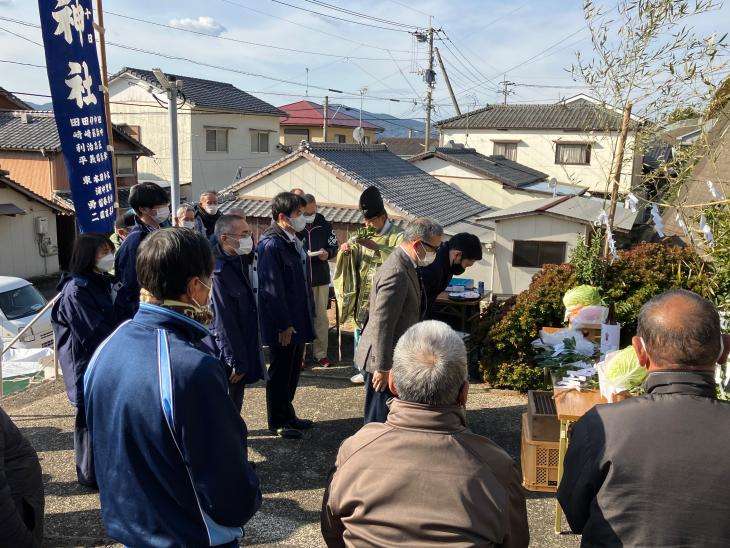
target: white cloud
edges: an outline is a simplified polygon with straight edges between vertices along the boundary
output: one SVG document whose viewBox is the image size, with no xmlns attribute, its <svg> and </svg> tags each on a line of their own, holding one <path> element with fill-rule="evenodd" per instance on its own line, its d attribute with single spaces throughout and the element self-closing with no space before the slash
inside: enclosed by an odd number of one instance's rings
<svg viewBox="0 0 730 548">
<path fill-rule="evenodd" d="M 169 23 L 172 27 L 188 30 L 192 30 L 217 36 L 223 33 L 226 29 L 212 17 L 206 16 L 200 16 L 194 19 L 190 18 L 171 19 Z"/>
</svg>

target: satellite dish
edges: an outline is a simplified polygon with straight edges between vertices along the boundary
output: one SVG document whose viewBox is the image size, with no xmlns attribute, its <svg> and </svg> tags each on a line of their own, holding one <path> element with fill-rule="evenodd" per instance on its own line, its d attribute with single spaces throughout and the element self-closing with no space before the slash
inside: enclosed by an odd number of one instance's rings
<svg viewBox="0 0 730 548">
<path fill-rule="evenodd" d="M 353 130 L 353 139 L 358 143 L 362 144 L 364 140 L 365 134 L 365 133 L 362 127 L 358 127 Z"/>
</svg>

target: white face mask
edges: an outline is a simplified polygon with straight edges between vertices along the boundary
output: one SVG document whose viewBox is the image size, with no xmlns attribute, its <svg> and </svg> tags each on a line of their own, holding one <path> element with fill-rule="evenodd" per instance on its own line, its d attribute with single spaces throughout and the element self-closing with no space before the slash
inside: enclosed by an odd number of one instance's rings
<svg viewBox="0 0 730 548">
<path fill-rule="evenodd" d="M 218 212 L 219 208 L 220 207 L 216 204 L 211 204 L 204 206 L 204 210 L 210 215 L 214 215 Z"/>
<path fill-rule="evenodd" d="M 251 236 L 247 236 L 241 238 L 238 243 L 238 247 L 235 252 L 239 255 L 248 255 L 252 251 L 253 247 L 253 240 Z"/>
<path fill-rule="evenodd" d="M 424 267 L 428 266 L 433 263 L 436 257 L 436 252 L 432 252 L 426 251 L 424 258 L 418 258 L 417 263 L 418 267 Z M 421 245 L 425 252 L 425 247 L 422 242 Z"/>
<path fill-rule="evenodd" d="M 310 215 L 303 215 L 304 218 L 307 224 L 310 224 L 314 222 L 316 215 L 317 214 L 314 214 Z"/>
<path fill-rule="evenodd" d="M 195 222 L 193 221 L 186 220 L 182 222 L 182 226 L 189 229 L 194 229 L 195 227 Z"/>
<path fill-rule="evenodd" d="M 293 218 L 291 217 L 288 218 L 290 225 L 295 232 L 301 232 L 305 227 L 307 222 L 304 216 L 302 215 Z"/>
<path fill-rule="evenodd" d="M 160 224 L 168 220 L 170 213 L 169 209 L 166 205 L 165 207 L 161 207 L 156 209 L 153 217 L 158 224 Z"/>
<path fill-rule="evenodd" d="M 105 255 L 96 261 L 96 268 L 103 272 L 110 272 L 114 267 L 114 255 L 111 253 Z"/>
</svg>

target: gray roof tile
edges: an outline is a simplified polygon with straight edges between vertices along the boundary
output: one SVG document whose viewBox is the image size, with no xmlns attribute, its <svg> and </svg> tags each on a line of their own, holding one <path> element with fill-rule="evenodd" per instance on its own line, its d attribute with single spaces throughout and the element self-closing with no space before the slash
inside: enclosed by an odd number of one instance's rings
<svg viewBox="0 0 730 548">
<path fill-rule="evenodd" d="M 441 129 L 555 129 L 579 131 L 620 131 L 622 115 L 616 111 L 583 99 L 579 99 L 568 103 L 492 105 L 465 114 L 440 121 L 436 125 Z M 631 127 L 636 128 L 636 122 L 632 121 Z"/>
<path fill-rule="evenodd" d="M 286 114 L 270 104 L 256 97 L 237 88 L 231 84 L 186 76 L 168 74 L 168 76 L 174 76 L 178 79 L 183 81 L 183 95 L 196 106 L 234 111 L 250 114 L 257 114 L 281 116 Z M 152 71 L 128 67 L 124 68 L 110 78 L 113 79 L 127 73 L 154 85 L 160 85 Z"/>
<path fill-rule="evenodd" d="M 25 150 L 38 150 L 42 148 L 48 151 L 60 151 L 61 147 L 54 116 L 52 112 L 32 111 L 9 111 L 0 113 L 0 149 Z"/>
<path fill-rule="evenodd" d="M 406 158 L 420 154 L 424 152 L 424 138 L 383 137 L 378 139 L 378 144 L 385 144 L 391 152 L 399 156 Z M 432 144 L 430 148 L 434 150 L 435 146 Z"/>
</svg>

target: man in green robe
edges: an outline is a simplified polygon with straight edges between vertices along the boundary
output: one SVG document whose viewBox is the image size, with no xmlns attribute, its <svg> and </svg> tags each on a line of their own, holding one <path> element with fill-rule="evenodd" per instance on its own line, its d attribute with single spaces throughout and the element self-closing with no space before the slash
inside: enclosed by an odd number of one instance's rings
<svg viewBox="0 0 730 548">
<path fill-rule="evenodd" d="M 365 228 L 361 229 L 346 242 L 341 245 L 336 264 L 336 271 L 333 279 L 339 310 L 339 319 L 341 324 L 353 319 L 355 325 L 355 345 L 356 347 L 368 315 L 369 299 L 374 274 L 397 246 L 401 243 L 403 230 L 389 220 L 380 193 L 376 187 L 369 187 L 360 195 L 359 206 L 363 214 Z M 362 373 L 358 373 L 350 379 L 360 385 L 363 381 Z"/>
</svg>

